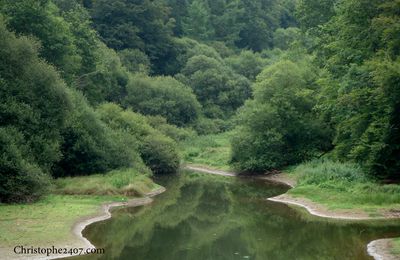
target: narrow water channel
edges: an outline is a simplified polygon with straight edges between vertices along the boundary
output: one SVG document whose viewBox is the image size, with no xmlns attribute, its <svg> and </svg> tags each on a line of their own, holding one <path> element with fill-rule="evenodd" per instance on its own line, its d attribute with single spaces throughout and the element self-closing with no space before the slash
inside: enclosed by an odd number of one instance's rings
<svg viewBox="0 0 400 260">
<path fill-rule="evenodd" d="M 366 246 L 368 242 L 377 238 L 400 236 L 400 225 L 394 221 L 363 222 L 336 220 L 329 220 L 311 216 L 306 213 L 279 203 L 267 201 L 266 198 L 285 193 L 288 187 L 261 180 L 223 177 L 185 171 L 177 175 L 158 178 L 156 181 L 167 188 L 166 192 L 156 197 L 153 204 L 136 208 L 126 208 L 114 210 L 111 219 L 88 226 L 84 231 L 84 235 L 97 247 L 105 248 L 106 254 L 79 257 L 74 259 L 115 259 L 162 260 L 251 259 L 289 259 L 339 259 L 372 259 L 367 253 Z"/>
</svg>

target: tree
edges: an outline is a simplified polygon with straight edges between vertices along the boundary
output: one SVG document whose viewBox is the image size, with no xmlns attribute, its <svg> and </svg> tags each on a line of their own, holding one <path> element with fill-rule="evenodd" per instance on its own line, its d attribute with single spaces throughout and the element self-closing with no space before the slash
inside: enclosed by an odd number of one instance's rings
<svg viewBox="0 0 400 260">
<path fill-rule="evenodd" d="M 203 105 L 205 116 L 212 118 L 226 118 L 233 114 L 236 109 L 242 105 L 244 101 L 250 96 L 250 83 L 246 78 L 235 73 L 221 61 L 202 55 L 198 55 L 190 58 L 182 71 L 183 76 L 182 80 L 187 82 L 190 85 L 199 101 Z"/>
<path fill-rule="evenodd" d="M 122 64 L 126 67 L 128 71 L 135 73 L 149 74 L 151 65 L 148 56 L 144 53 L 137 49 L 127 49 L 120 51 L 118 54 L 121 60 Z"/>
<path fill-rule="evenodd" d="M 267 170 L 277 169 L 309 159 L 321 152 L 330 148 L 329 136 L 330 132 L 325 130 L 326 128 L 313 112 L 313 108 L 316 102 L 315 97 L 315 72 L 310 64 L 297 64 L 287 60 L 282 60 L 264 70 L 257 78 L 254 93 L 254 99 L 247 101 L 245 105 L 240 111 L 238 116 L 239 124 L 237 135 L 232 142 L 232 162 L 235 167 L 243 171 L 254 172 L 261 172 Z"/>
<path fill-rule="evenodd" d="M 131 78 L 127 86 L 127 94 L 122 102 L 127 107 L 131 107 L 136 111 L 148 115 L 160 115 L 166 118 L 169 123 L 181 126 L 190 124 L 197 120 L 200 112 L 200 105 L 197 100 L 191 89 L 178 81 L 171 77 L 158 77 L 152 78 L 138 75 Z"/>
<path fill-rule="evenodd" d="M 0 141 L 0 201 L 7 202 L 31 201 L 36 199 L 45 192 L 45 188 L 48 186 L 51 169 L 61 156 L 60 149 L 61 138 L 60 134 L 71 108 L 70 102 L 66 92 L 66 87 L 56 70 L 38 57 L 38 43 L 26 37 L 17 37 L 7 30 L 3 20 L 0 20 Z"/>
<path fill-rule="evenodd" d="M 63 142 L 61 148 L 63 156 L 54 168 L 54 177 L 68 176 L 87 175 L 98 173 L 104 173 L 114 169 L 128 167 L 136 167 L 139 158 L 137 142 L 135 138 L 114 131 L 103 122 L 100 117 L 93 108 L 89 106 L 85 98 L 78 91 L 70 90 L 69 93 L 73 106 L 73 111 L 69 118 L 65 127 L 62 132 Z"/>
<path fill-rule="evenodd" d="M 128 140 L 133 137 L 137 143 L 140 155 L 146 165 L 156 174 L 163 174 L 174 173 L 179 169 L 180 159 L 176 143 L 171 139 L 149 125 L 147 119 L 143 116 L 135 113 L 130 110 L 123 111 L 120 107 L 111 103 L 104 104 L 98 108 L 98 112 L 104 122 L 116 132 L 129 138 L 125 138 L 122 140 Z"/>
<path fill-rule="evenodd" d="M 58 8 L 49 0 L 43 0 L 39 1 L 35 0 L 16 0 L 18 1 L 4 0 L 0 6 L 2 11 L 6 16 L 8 29 L 9 28 L 19 34 L 31 35 L 39 39 L 42 45 L 40 52 L 41 57 L 57 67 L 61 71 L 63 76 L 70 82 L 79 70 L 81 66 L 81 58 L 78 54 L 74 41 L 74 36 L 68 23 L 64 20 L 59 18 L 57 14 Z"/>
<path fill-rule="evenodd" d="M 114 1 L 102 0 L 94 1 L 91 9 L 91 13 L 95 29 L 97 30 L 104 41 L 108 46 L 116 50 L 131 49 L 138 49 L 146 53 L 152 62 L 154 71 L 162 71 L 164 64 L 164 60 L 166 60 L 171 46 L 173 22 L 169 17 L 169 9 L 163 0 L 141 0 L 137 1 L 127 0 L 118 0 Z"/>
<path fill-rule="evenodd" d="M 198 40 L 209 40 L 213 35 L 213 29 L 211 25 L 210 18 L 210 12 L 207 1 L 198 0 L 192 2 L 188 7 L 188 16 L 183 21 L 182 26 L 184 35 L 191 38 Z"/>
<path fill-rule="evenodd" d="M 262 71 L 266 64 L 266 60 L 262 58 L 260 54 L 248 50 L 244 50 L 238 55 L 231 56 L 225 59 L 228 65 L 237 73 L 244 76 L 250 80 L 255 81 L 257 75 Z"/>
</svg>

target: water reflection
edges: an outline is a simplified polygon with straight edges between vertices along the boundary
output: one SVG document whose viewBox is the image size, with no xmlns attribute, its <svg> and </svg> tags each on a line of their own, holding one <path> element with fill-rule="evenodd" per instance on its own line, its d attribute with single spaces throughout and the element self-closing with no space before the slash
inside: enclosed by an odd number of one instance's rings
<svg viewBox="0 0 400 260">
<path fill-rule="evenodd" d="M 250 179 L 237 179 L 184 172 L 178 176 L 161 178 L 157 181 L 167 187 L 167 192 L 157 197 L 153 204 L 137 208 L 127 208 L 114 211 L 111 219 L 91 225 L 85 229 L 84 234 L 95 246 L 105 248 L 107 254 L 79 257 L 75 259 L 188 259 L 192 260 L 217 259 L 357 259 L 370 259 L 366 252 L 366 243 L 372 239 L 400 235 L 400 227 L 392 223 L 360 223 L 337 221 L 327 221 L 316 218 L 311 218 L 282 204 L 267 201 L 264 199 L 286 192 L 283 186 Z"/>
</svg>

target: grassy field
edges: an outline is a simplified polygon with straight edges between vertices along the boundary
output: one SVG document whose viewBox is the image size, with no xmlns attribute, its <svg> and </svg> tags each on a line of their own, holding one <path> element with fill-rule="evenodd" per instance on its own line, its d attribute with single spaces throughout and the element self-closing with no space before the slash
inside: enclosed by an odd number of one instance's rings
<svg viewBox="0 0 400 260">
<path fill-rule="evenodd" d="M 289 191 L 288 193 L 296 197 L 304 197 L 326 206 L 330 209 L 352 209 L 363 210 L 371 216 L 380 216 L 382 211 L 395 210 L 400 208 L 400 185 L 391 184 L 389 185 L 383 185 L 369 179 L 366 176 L 358 166 L 348 163 L 339 163 L 326 160 L 318 160 L 302 164 L 292 169 L 288 170 L 289 175 L 297 179 L 297 186 Z"/>
<path fill-rule="evenodd" d="M 96 214 L 99 210 L 102 203 L 112 202 L 125 201 L 134 196 L 140 196 L 159 188 L 160 186 L 156 184 L 147 176 L 139 174 L 133 169 L 113 171 L 105 174 L 68 178 L 61 178 L 54 181 L 53 192 L 49 195 L 44 197 L 35 203 L 29 204 L 17 204 L 13 205 L 5 204 L 0 204 L 0 247 L 8 247 L 18 245 L 40 246 L 47 245 L 55 245 L 73 240 L 73 236 L 71 230 L 75 222 L 84 217 Z"/>
<path fill-rule="evenodd" d="M 225 132 L 225 133 L 209 135 L 197 136 L 185 141 L 181 144 L 183 153 L 184 163 L 197 165 L 202 166 L 210 167 L 215 169 L 224 170 L 230 170 L 229 162 L 231 150 L 230 145 L 230 137 L 235 133 L 231 132 Z"/>
</svg>

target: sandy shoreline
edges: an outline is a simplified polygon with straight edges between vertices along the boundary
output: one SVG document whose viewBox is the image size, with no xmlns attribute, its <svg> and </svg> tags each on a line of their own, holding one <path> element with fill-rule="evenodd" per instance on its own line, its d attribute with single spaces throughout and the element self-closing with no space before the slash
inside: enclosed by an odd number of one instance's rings
<svg viewBox="0 0 400 260">
<path fill-rule="evenodd" d="M 141 206 L 149 204 L 154 200 L 151 198 L 167 190 L 163 187 L 158 188 L 158 189 L 148 193 L 142 198 L 137 198 L 131 199 L 125 202 L 118 202 L 106 203 L 100 206 L 99 212 L 94 215 L 83 217 L 75 222 L 71 230 L 74 237 L 74 239 L 70 241 L 65 241 L 62 243 L 58 243 L 54 245 L 55 248 L 66 248 L 70 249 L 75 248 L 83 248 L 84 252 L 87 249 L 94 249 L 95 246 L 81 234 L 85 227 L 93 223 L 105 220 L 111 218 L 111 214 L 110 209 L 117 207 L 134 207 Z M 13 248 L 0 248 L 0 255 L 6 259 L 15 260 L 13 259 L 26 260 L 35 260 L 54 259 L 70 257 L 78 254 L 67 255 L 63 254 L 50 254 L 49 256 L 39 255 L 18 255 L 9 252 L 13 252 Z M 53 245 L 43 245 L 42 248 L 52 247 Z"/>
</svg>

